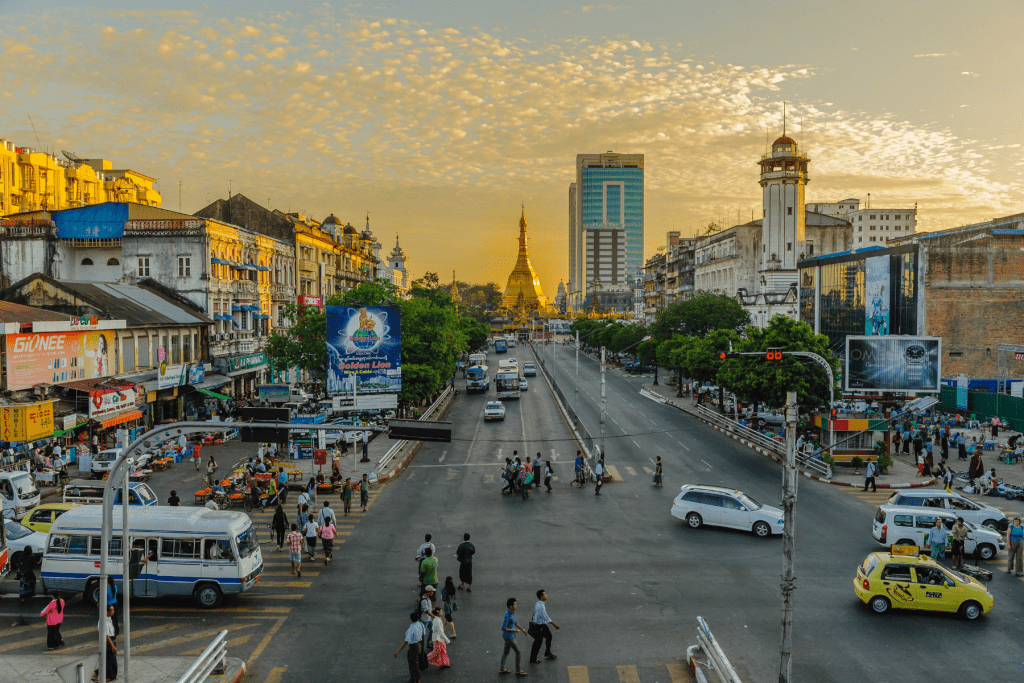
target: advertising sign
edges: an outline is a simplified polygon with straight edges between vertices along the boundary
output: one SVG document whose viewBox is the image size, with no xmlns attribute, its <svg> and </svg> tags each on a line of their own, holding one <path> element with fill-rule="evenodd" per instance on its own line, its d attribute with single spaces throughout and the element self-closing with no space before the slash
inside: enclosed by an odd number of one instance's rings
<svg viewBox="0 0 1024 683">
<path fill-rule="evenodd" d="M 107 377 L 112 374 L 111 358 L 113 354 L 114 332 L 65 332 L 7 335 L 7 361 L 8 389 L 13 390 L 25 389 L 41 383 L 56 384 L 79 380 Z"/>
<path fill-rule="evenodd" d="M 102 389 L 90 392 L 89 417 L 94 420 L 101 421 L 126 410 L 133 409 L 136 405 L 136 393 L 134 389 Z"/>
<path fill-rule="evenodd" d="M 400 307 L 375 307 L 327 306 L 328 394 L 352 394 L 354 387 L 357 394 L 381 394 L 401 392 L 401 352 Z"/>
<path fill-rule="evenodd" d="M 191 385 L 201 384 L 205 379 L 205 363 L 198 363 L 200 364 L 192 365 L 189 367 L 187 383 Z"/>
<path fill-rule="evenodd" d="M 322 304 L 322 298 L 319 296 L 302 295 L 298 297 L 298 304 L 301 306 L 317 307 L 318 309 Z"/>
<path fill-rule="evenodd" d="M 265 353 L 257 353 L 244 356 L 234 357 L 228 359 L 228 368 L 229 372 L 233 372 L 250 369 L 257 368 L 267 363 L 267 357 Z"/>
<path fill-rule="evenodd" d="M 51 436 L 54 432 L 53 402 L 47 402 L 27 405 L 11 406 L 0 408 L 0 439 L 7 442 L 14 442 L 33 441 Z"/>
<path fill-rule="evenodd" d="M 888 256 L 866 258 L 865 275 L 865 290 L 866 294 L 865 317 L 865 335 L 877 336 L 889 334 L 889 292 L 890 277 Z"/>
<path fill-rule="evenodd" d="M 397 394 L 385 394 L 381 395 L 357 395 L 355 403 L 350 395 L 344 395 L 334 396 L 332 407 L 335 412 L 358 410 L 385 410 L 397 408 Z"/>
<path fill-rule="evenodd" d="M 158 389 L 161 390 L 181 386 L 184 382 L 188 365 L 168 365 L 165 363 L 161 363 L 158 374 Z"/>
<path fill-rule="evenodd" d="M 895 391 L 936 393 L 940 391 L 941 363 L 941 337 L 865 336 L 848 336 L 846 346 L 845 391 Z"/>
<path fill-rule="evenodd" d="M 957 408 L 966 410 L 968 408 L 969 392 L 969 379 L 966 375 L 961 373 L 957 376 L 956 399 Z"/>
</svg>

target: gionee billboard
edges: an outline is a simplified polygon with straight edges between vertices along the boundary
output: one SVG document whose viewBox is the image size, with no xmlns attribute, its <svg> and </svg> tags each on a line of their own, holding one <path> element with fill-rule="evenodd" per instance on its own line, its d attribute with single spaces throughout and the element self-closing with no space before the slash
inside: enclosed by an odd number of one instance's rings
<svg viewBox="0 0 1024 683">
<path fill-rule="evenodd" d="M 113 374 L 111 360 L 113 355 L 114 331 L 97 331 L 93 332 L 62 332 L 6 335 L 8 390 L 26 389 L 40 383 L 57 384 L 80 380 L 106 377 Z"/>
</svg>

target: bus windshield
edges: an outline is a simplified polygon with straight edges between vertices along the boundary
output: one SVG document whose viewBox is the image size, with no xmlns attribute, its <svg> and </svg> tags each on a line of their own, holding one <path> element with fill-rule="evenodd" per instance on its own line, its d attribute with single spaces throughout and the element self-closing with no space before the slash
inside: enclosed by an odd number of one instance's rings
<svg viewBox="0 0 1024 683">
<path fill-rule="evenodd" d="M 259 545 L 253 526 L 250 526 L 247 530 L 237 537 L 236 541 L 240 558 L 245 559 L 254 553 L 258 549 Z"/>
</svg>

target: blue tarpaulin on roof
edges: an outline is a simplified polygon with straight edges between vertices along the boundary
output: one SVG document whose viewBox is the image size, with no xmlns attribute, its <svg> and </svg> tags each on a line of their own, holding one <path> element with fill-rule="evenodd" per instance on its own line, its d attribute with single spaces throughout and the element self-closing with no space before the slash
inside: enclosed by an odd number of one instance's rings
<svg viewBox="0 0 1024 683">
<path fill-rule="evenodd" d="M 101 204 L 53 212 L 52 219 L 57 227 L 57 236 L 62 239 L 110 239 L 123 237 L 124 224 L 128 219 L 129 204 L 109 202 Z"/>
</svg>

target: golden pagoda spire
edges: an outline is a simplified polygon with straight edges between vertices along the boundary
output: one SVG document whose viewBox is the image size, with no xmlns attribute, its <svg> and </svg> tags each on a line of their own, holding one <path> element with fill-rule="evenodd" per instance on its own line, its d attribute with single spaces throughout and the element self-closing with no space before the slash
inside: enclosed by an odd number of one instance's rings
<svg viewBox="0 0 1024 683">
<path fill-rule="evenodd" d="M 504 296 L 504 304 L 507 309 L 512 309 L 518 306 L 521 298 L 522 305 L 529 310 L 544 309 L 548 306 L 547 298 L 543 294 L 539 280 L 530 262 L 528 251 L 527 221 L 525 217 L 525 204 L 521 208 L 521 215 L 519 223 L 519 247 L 517 260 L 512 272 L 509 276 Z"/>
</svg>

